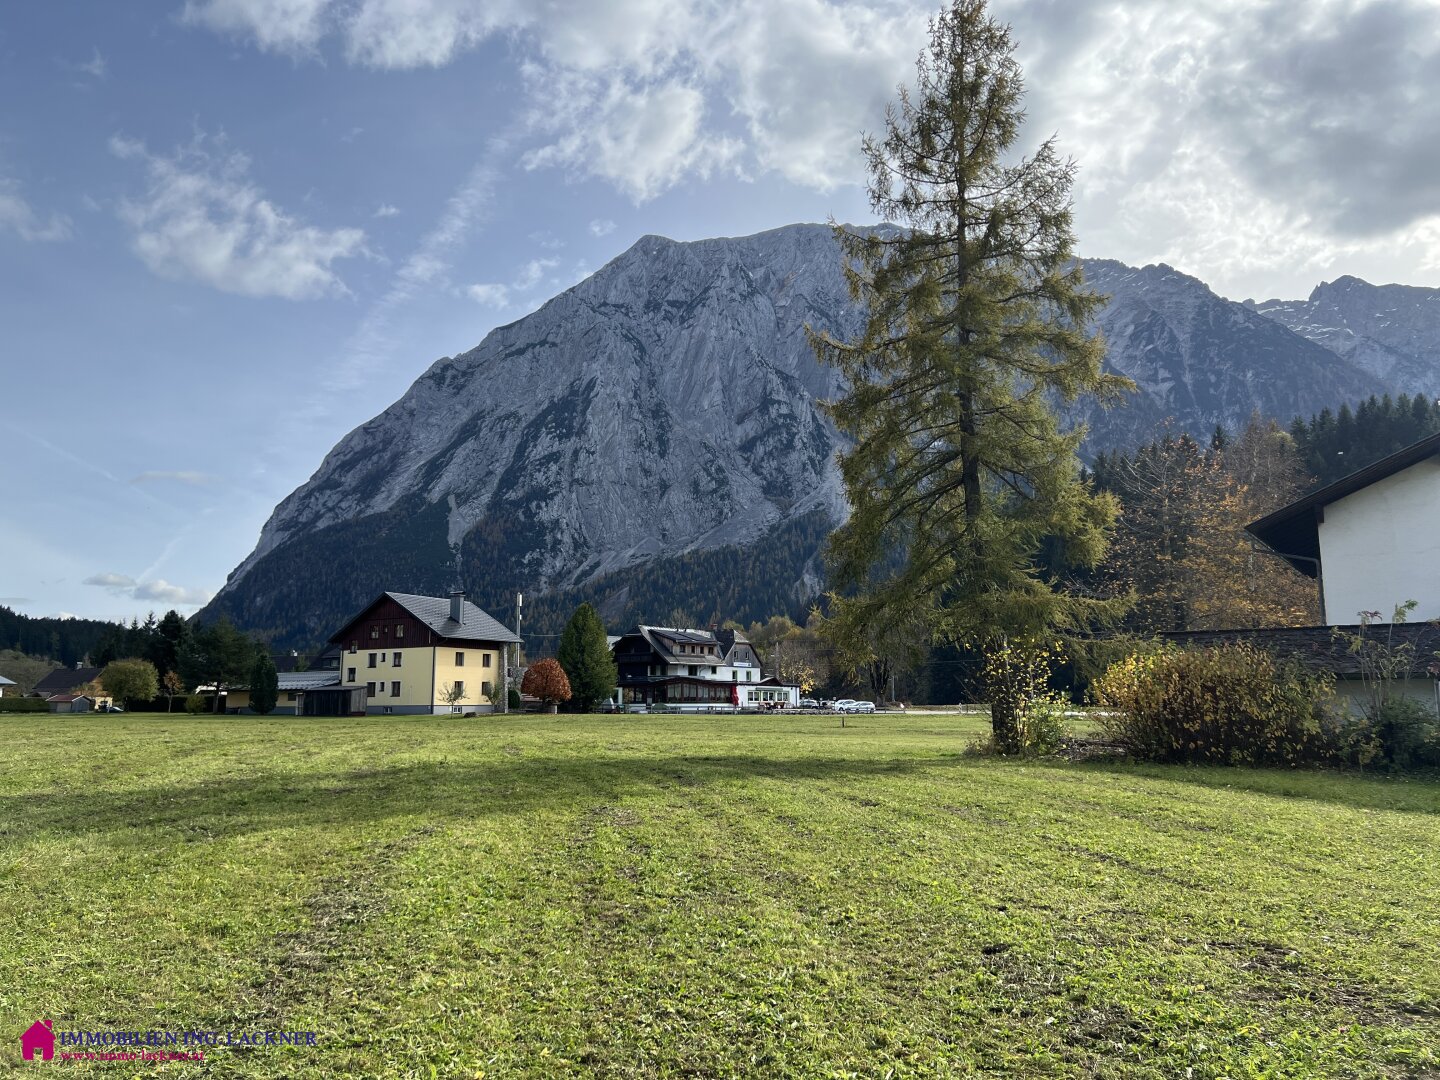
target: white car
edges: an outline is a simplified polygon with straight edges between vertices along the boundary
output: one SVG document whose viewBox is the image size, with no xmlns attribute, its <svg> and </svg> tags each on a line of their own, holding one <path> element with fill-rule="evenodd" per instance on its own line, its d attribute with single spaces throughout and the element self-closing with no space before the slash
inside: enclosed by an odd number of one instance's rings
<svg viewBox="0 0 1440 1080">
<path fill-rule="evenodd" d="M 868 701 L 849 699 L 842 699 L 834 704 L 835 711 L 847 713 L 872 713 L 876 710 L 874 704 Z"/>
</svg>

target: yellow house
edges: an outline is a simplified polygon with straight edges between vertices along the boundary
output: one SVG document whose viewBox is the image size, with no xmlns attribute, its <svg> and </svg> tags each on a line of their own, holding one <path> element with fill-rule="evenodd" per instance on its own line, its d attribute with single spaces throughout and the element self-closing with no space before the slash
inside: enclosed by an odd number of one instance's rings
<svg viewBox="0 0 1440 1080">
<path fill-rule="evenodd" d="M 506 647 L 521 641 L 516 635 L 457 591 L 447 598 L 386 592 L 365 608 L 328 640 L 342 649 L 340 684 L 366 686 L 369 714 L 440 714 L 493 711 L 491 695 L 500 693 Z"/>
</svg>

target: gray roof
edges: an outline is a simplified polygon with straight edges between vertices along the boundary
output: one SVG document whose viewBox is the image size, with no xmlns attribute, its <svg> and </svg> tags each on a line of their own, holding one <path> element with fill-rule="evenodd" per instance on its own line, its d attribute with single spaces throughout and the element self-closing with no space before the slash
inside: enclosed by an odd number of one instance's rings
<svg viewBox="0 0 1440 1080">
<path fill-rule="evenodd" d="M 67 693 L 91 681 L 99 678 L 102 669 L 98 667 L 86 667 L 72 668 L 62 667 L 54 670 L 36 683 L 34 693 L 41 695 L 61 693 Z"/>
<path fill-rule="evenodd" d="M 316 671 L 282 672 L 277 674 L 278 687 L 279 691 L 297 691 L 314 689 L 340 683 L 340 672 L 333 670 L 320 670 Z"/>
<path fill-rule="evenodd" d="M 482 609 L 468 601 L 463 601 L 462 622 L 458 623 L 450 618 L 450 599 L 387 591 L 386 595 L 399 604 L 436 633 L 450 639 L 492 642 L 518 643 L 522 640 L 497 620 Z"/>
<path fill-rule="evenodd" d="M 14 681 L 7 678 L 3 676 L 0 676 L 0 686 L 4 686 L 17 685 Z"/>
</svg>

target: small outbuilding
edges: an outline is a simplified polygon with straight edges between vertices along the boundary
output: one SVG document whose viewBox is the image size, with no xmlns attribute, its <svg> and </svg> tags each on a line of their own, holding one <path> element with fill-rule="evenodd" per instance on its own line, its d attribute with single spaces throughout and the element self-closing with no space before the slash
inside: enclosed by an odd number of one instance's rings
<svg viewBox="0 0 1440 1080">
<path fill-rule="evenodd" d="M 45 700 L 51 712 L 60 713 L 84 713 L 92 711 L 96 703 L 87 695 L 56 694 L 48 696 Z"/>
</svg>

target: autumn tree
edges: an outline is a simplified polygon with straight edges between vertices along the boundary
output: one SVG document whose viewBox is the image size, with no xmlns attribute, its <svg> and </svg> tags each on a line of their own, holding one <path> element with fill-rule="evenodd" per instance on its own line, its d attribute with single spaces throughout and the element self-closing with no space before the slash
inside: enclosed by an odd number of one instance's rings
<svg viewBox="0 0 1440 1080">
<path fill-rule="evenodd" d="M 604 625 L 595 609 L 588 603 L 582 603 L 570 618 L 561 636 L 557 653 L 557 660 L 567 677 L 575 707 L 582 712 L 592 712 L 598 703 L 611 697 L 618 683 L 618 671 L 607 640 Z"/>
<path fill-rule="evenodd" d="M 1131 454 L 1100 455 L 1096 463 L 1096 483 L 1117 495 L 1123 505 L 1115 538 L 1101 571 L 1101 583 L 1113 593 L 1131 593 L 1137 598 L 1129 616 L 1130 628 L 1144 632 L 1313 624 L 1319 614 L 1315 584 L 1259 544 L 1245 529 L 1248 524 L 1297 499 L 1309 484 L 1293 438 L 1275 423 L 1255 416 L 1237 437 L 1211 441 L 1211 449 L 1203 450 L 1187 435 L 1169 433 Z"/>
<path fill-rule="evenodd" d="M 547 657 L 537 661 L 528 668 L 522 681 L 521 691 L 554 707 L 571 699 L 572 694 L 569 681 L 563 668 L 556 659 Z"/>
<path fill-rule="evenodd" d="M 165 673 L 161 680 L 161 685 L 167 700 L 167 712 L 173 711 L 173 699 L 185 692 L 184 682 L 176 671 L 170 670 Z"/>
<path fill-rule="evenodd" d="M 1190 615 L 1187 628 L 1212 629 L 1310 625 L 1319 620 L 1318 585 L 1268 550 L 1246 531 L 1246 525 L 1300 498 L 1309 483 L 1292 437 L 1275 423 L 1254 415 L 1240 435 L 1227 446 L 1217 468 L 1211 471 L 1209 489 L 1202 494 L 1185 575 Z"/>
<path fill-rule="evenodd" d="M 1101 557 L 1116 505 L 1083 483 L 1076 454 L 1084 429 L 1062 430 L 1055 407 L 1083 395 L 1114 396 L 1131 384 L 1102 370 L 1104 346 L 1088 329 L 1104 298 L 1086 289 L 1073 250 L 1071 195 L 1075 169 L 1048 139 L 1029 156 L 1018 155 L 1024 85 L 1008 28 L 988 15 L 984 0 L 956 0 L 930 23 L 930 45 L 918 57 L 914 90 L 903 87 L 887 114 L 883 136 L 864 139 L 871 206 L 880 219 L 899 225 L 858 231 L 836 226 L 852 295 L 869 311 L 863 333 L 853 341 L 813 334 L 818 356 L 842 372 L 850 389 L 829 411 L 854 444 L 840 459 L 852 516 L 832 537 L 827 552 L 834 586 L 829 625 L 839 644 L 861 641 L 870 626 L 915 623 L 940 641 L 973 643 L 985 652 L 1116 614 L 1119 605 L 1073 593 L 1036 564 L 1046 537 L 1058 538 L 1071 565 L 1091 566 Z M 1005 754 L 1020 750 L 1017 715 L 1003 703 L 991 710 L 995 746 Z"/>
<path fill-rule="evenodd" d="M 1129 617 L 1130 628 L 1145 632 L 1188 629 L 1190 588 L 1186 559 L 1199 532 L 1202 509 L 1217 483 L 1218 465 L 1213 452 L 1207 455 L 1187 433 L 1174 434 L 1167 428 L 1159 438 L 1130 455 L 1118 454 L 1097 464 L 1096 484 L 1118 496 L 1122 508 L 1101 576 L 1111 595 L 1133 595 L 1135 599 Z"/>
</svg>

